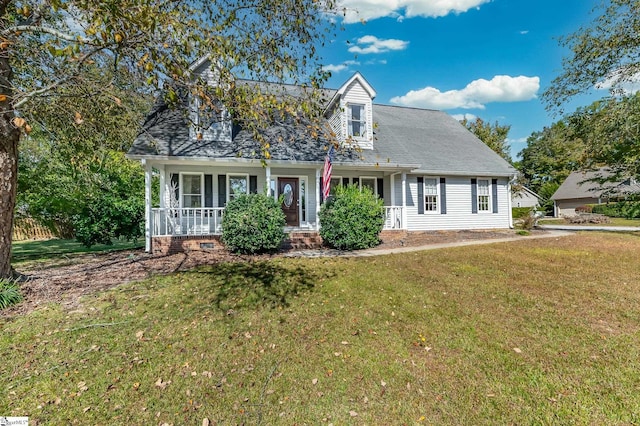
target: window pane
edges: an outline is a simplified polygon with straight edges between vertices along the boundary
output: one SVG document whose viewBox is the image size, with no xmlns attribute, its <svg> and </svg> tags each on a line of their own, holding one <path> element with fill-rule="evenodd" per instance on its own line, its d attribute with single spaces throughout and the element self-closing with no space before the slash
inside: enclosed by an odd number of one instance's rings
<svg viewBox="0 0 640 426">
<path fill-rule="evenodd" d="M 335 194 L 335 190 L 338 185 L 341 185 L 341 178 L 337 177 L 339 178 L 331 178 L 330 183 L 330 195 L 334 195 Z"/>
<path fill-rule="evenodd" d="M 359 137 L 363 137 L 366 129 L 366 125 L 365 112 L 364 105 L 349 105 L 348 128 L 349 136 Z"/>
<path fill-rule="evenodd" d="M 237 195 L 244 194 L 248 194 L 248 180 L 246 176 L 229 176 L 229 191 L 230 199 Z"/>
<path fill-rule="evenodd" d="M 201 175 L 183 175 L 183 192 L 186 194 L 201 194 Z"/>
<path fill-rule="evenodd" d="M 201 206 L 201 196 L 199 195 L 185 195 L 183 199 L 183 207 L 186 208 L 200 208 Z"/>
<path fill-rule="evenodd" d="M 375 195 L 376 193 L 376 179 L 374 178 L 361 178 L 361 184 L 363 188 L 369 188 Z"/>
</svg>

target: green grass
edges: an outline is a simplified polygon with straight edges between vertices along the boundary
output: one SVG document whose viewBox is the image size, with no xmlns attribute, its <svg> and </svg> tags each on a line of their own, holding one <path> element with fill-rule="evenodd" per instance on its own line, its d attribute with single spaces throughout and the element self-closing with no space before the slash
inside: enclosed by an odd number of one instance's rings
<svg viewBox="0 0 640 426">
<path fill-rule="evenodd" d="M 110 291 L 85 297 L 71 312 L 59 306 L 43 307 L 28 315 L 0 322 L 1 391 L 0 414 L 27 417 L 39 424 L 201 424 L 206 417 L 214 424 L 629 424 L 640 423 L 640 293 L 637 264 L 640 253 L 639 236 L 586 233 L 568 237 L 354 259 L 278 259 L 267 262 L 222 264 L 118 287 Z"/>
<path fill-rule="evenodd" d="M 594 224 L 587 223 L 581 224 L 576 224 L 574 225 L 587 226 L 596 226 L 600 227 L 613 226 L 627 226 L 640 227 L 640 219 L 610 218 L 610 223 Z M 556 219 L 541 219 L 538 223 L 542 225 L 573 225 L 564 219 L 558 218 Z"/>
<path fill-rule="evenodd" d="M 12 259 L 13 263 L 29 260 L 49 259 L 59 257 L 63 255 L 121 250 L 144 247 L 144 241 L 131 242 L 123 240 L 115 240 L 113 245 L 106 245 L 100 244 L 87 248 L 76 240 L 56 239 L 48 240 L 22 241 L 16 241 L 12 243 Z"/>
</svg>

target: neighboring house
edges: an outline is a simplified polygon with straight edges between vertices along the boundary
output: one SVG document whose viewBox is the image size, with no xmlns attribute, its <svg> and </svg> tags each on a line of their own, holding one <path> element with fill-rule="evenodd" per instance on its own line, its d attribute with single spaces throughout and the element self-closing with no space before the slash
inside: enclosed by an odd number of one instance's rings
<svg viewBox="0 0 640 426">
<path fill-rule="evenodd" d="M 511 198 L 512 206 L 520 208 L 520 207 L 535 208 L 540 206 L 540 196 L 526 187 L 522 186 L 516 191 L 512 191 Z"/>
<path fill-rule="evenodd" d="M 627 195 L 640 193 L 640 187 L 634 179 L 628 179 L 622 182 L 599 182 L 598 180 L 606 179 L 612 175 L 606 168 L 593 171 L 577 171 L 570 174 L 551 197 L 554 202 L 554 216 L 559 217 L 572 216 L 576 215 L 576 208 L 590 204 L 599 204 L 614 200 L 625 198 Z"/>
<path fill-rule="evenodd" d="M 448 114 L 438 111 L 373 104 L 376 92 L 360 74 L 356 73 L 337 90 L 324 90 L 329 100 L 324 117 L 341 145 L 351 138 L 359 147 L 359 151 L 338 149 L 334 158 L 331 185 L 352 184 L 367 187 L 384 200 L 386 219 L 384 229 L 413 231 L 506 228 L 512 227 L 510 184 L 516 173 L 515 169 Z M 185 247 L 211 247 L 221 232 L 221 220 L 226 203 L 238 194 L 264 191 L 276 198 L 284 194 L 282 207 L 286 215 L 287 231 L 315 233 L 320 229 L 318 214 L 321 204 L 321 175 L 329 141 L 308 137 L 289 122 L 277 123 L 265 131 L 270 143 L 270 160 L 260 160 L 261 148 L 248 132 L 234 126 L 228 112 L 222 111 L 223 122 L 197 136 L 181 110 L 170 109 L 160 101 L 151 112 L 128 154 L 129 158 L 143 161 L 146 172 L 146 251 L 158 252 Z M 152 208 L 150 198 L 152 169 L 158 170 L 160 181 L 160 206 Z M 195 73 L 209 73 L 208 63 L 203 62 L 195 67 Z M 294 95 L 304 89 L 294 86 L 277 86 Z M 255 84 L 268 91 L 271 84 L 239 81 L 238 84 Z"/>
</svg>

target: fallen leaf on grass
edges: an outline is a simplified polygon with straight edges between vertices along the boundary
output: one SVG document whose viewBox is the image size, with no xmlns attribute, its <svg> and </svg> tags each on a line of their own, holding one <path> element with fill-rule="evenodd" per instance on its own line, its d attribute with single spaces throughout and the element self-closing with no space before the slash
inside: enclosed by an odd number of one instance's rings
<svg viewBox="0 0 640 426">
<path fill-rule="evenodd" d="M 202 422 L 202 426 L 209 426 L 210 424 L 210 422 L 208 418 L 204 418 Z"/>
<path fill-rule="evenodd" d="M 522 353 L 522 350 L 519 348 L 516 347 L 514 348 L 513 349 L 514 352 L 519 354 Z"/>
<path fill-rule="evenodd" d="M 352 410 L 349 413 L 351 417 L 355 417 L 358 416 L 358 413 Z"/>
<path fill-rule="evenodd" d="M 91 408 L 91 406 L 89 406 L 83 409 L 83 413 L 84 413 L 88 412 Z"/>
<path fill-rule="evenodd" d="M 171 381 L 163 382 L 161 378 L 160 378 L 155 382 L 155 386 L 163 390 L 167 387 L 167 385 L 171 383 Z"/>
<path fill-rule="evenodd" d="M 135 335 L 138 340 L 142 340 L 144 336 L 144 331 L 137 331 Z"/>
<path fill-rule="evenodd" d="M 382 387 L 385 387 L 387 383 L 383 380 L 381 380 L 381 383 L 380 381 Z"/>
<path fill-rule="evenodd" d="M 315 385 L 318 383 L 318 379 L 317 378 L 313 378 L 315 379 L 312 379 L 312 384 Z"/>
</svg>

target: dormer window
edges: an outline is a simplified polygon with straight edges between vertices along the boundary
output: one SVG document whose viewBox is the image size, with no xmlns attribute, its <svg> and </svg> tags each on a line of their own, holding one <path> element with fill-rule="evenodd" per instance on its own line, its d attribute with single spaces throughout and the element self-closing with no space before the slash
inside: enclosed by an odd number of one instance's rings
<svg viewBox="0 0 640 426">
<path fill-rule="evenodd" d="M 219 128 L 220 122 L 222 119 L 222 108 L 219 106 L 211 107 L 205 104 L 203 100 L 199 97 L 195 97 L 194 102 L 195 112 L 194 123 L 198 131 L 215 130 Z"/>
<path fill-rule="evenodd" d="M 356 138 L 363 138 L 366 133 L 366 123 L 365 106 L 361 104 L 349 104 L 347 112 L 348 124 L 348 136 Z"/>
</svg>

